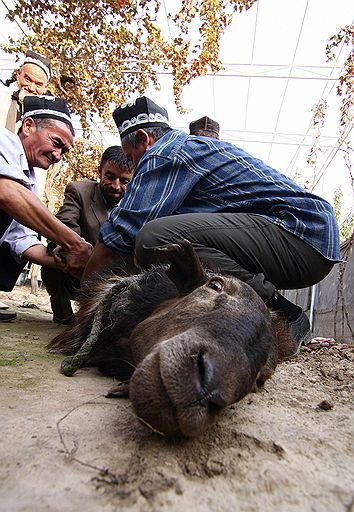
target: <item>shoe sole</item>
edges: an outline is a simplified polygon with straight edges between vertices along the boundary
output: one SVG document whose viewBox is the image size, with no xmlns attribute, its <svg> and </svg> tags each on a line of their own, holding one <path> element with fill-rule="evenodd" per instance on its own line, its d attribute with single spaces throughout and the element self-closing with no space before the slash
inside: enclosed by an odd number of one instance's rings
<svg viewBox="0 0 354 512">
<path fill-rule="evenodd" d="M 312 336 L 311 331 L 309 331 L 299 340 L 297 348 L 294 353 L 288 356 L 287 359 L 293 358 L 298 356 L 300 352 L 302 346 L 304 346 L 308 345 L 312 338 Z"/>
<path fill-rule="evenodd" d="M 301 341 L 301 345 L 305 346 L 309 344 L 312 338 L 312 334 L 311 331 L 308 331 L 302 339 Z"/>
</svg>

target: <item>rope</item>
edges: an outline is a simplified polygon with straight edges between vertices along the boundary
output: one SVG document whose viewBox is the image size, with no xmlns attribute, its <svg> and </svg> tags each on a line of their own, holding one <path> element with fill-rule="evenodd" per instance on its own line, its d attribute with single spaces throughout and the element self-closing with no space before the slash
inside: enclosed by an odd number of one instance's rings
<svg viewBox="0 0 354 512">
<path fill-rule="evenodd" d="M 79 368 L 83 367 L 87 362 L 93 349 L 97 343 L 99 335 L 101 331 L 102 319 L 107 304 L 109 305 L 111 299 L 117 291 L 127 290 L 126 283 L 124 279 L 115 284 L 107 294 L 100 306 L 96 311 L 93 320 L 91 330 L 86 340 L 77 352 L 76 354 L 66 357 L 63 361 L 60 369 L 61 373 L 67 376 L 73 376 Z"/>
<path fill-rule="evenodd" d="M 104 307 L 103 303 L 100 308 L 96 312 L 94 316 L 92 327 L 89 335 L 84 343 L 80 348 L 77 353 L 64 359 L 61 365 L 60 369 L 61 373 L 67 376 L 73 376 L 77 370 L 85 364 L 89 358 L 91 351 L 94 347 L 98 339 L 99 334 L 101 329 L 101 324 L 103 313 Z"/>
</svg>

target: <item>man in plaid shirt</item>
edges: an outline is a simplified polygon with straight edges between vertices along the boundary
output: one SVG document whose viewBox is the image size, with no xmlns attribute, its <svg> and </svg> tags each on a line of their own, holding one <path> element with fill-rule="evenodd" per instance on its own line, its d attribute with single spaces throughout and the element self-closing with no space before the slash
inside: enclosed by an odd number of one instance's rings
<svg viewBox="0 0 354 512">
<path fill-rule="evenodd" d="M 153 248 L 185 239 L 190 241 L 203 262 L 226 273 L 234 275 L 254 288 L 268 306 L 283 313 L 289 323 L 292 334 L 301 344 L 309 341 L 310 333 L 309 321 L 302 309 L 280 295 L 277 289 L 292 289 L 311 286 L 324 278 L 339 259 L 339 234 L 332 206 L 323 199 L 306 191 L 287 177 L 232 144 L 207 137 L 190 135 L 170 128 L 166 110 L 143 96 L 116 109 L 113 115 L 121 137 L 123 151 L 132 160 L 135 170 L 133 178 L 120 205 L 112 211 L 110 218 L 101 228 L 99 240 L 86 268 L 84 278 L 111 263 L 127 266 L 132 263 L 134 254 L 139 265 L 146 268 L 155 262 Z"/>
</svg>

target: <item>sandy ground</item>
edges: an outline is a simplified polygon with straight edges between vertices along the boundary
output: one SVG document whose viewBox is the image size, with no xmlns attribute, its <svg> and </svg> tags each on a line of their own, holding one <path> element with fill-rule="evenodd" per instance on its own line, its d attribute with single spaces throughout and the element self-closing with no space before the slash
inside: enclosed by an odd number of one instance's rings
<svg viewBox="0 0 354 512">
<path fill-rule="evenodd" d="M 25 286 L 9 294 L 0 293 L 0 299 L 5 301 L 19 313 L 17 322 L 0 324 L 1 435 L 0 440 L 0 512 L 37 511 L 64 512 L 77 510 L 110 512 L 115 511 L 235 511 L 239 512 L 277 511 L 354 512 L 354 345 L 312 346 L 302 349 L 298 358 L 280 365 L 264 390 L 250 395 L 241 402 L 227 409 L 208 433 L 195 440 L 171 440 L 152 433 L 135 418 L 129 400 L 114 400 L 103 397 L 113 382 L 91 370 L 81 370 L 72 378 L 63 377 L 58 370 L 61 358 L 46 353 L 45 345 L 62 327 L 52 324 L 48 298 L 44 290 L 34 297 Z"/>
</svg>

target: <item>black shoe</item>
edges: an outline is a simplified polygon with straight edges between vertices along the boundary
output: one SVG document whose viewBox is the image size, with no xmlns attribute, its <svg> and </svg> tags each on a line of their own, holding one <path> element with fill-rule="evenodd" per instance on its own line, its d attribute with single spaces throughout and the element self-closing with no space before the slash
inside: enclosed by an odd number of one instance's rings
<svg viewBox="0 0 354 512">
<path fill-rule="evenodd" d="M 298 355 L 302 345 L 306 345 L 310 342 L 311 338 L 311 334 L 310 323 L 308 317 L 302 310 L 300 316 L 295 320 L 289 323 L 290 334 L 293 338 L 294 342 L 294 356 Z"/>
<path fill-rule="evenodd" d="M 65 325 L 70 324 L 73 318 L 73 314 L 72 316 L 65 318 L 61 318 L 54 316 L 53 318 L 53 322 L 58 324 L 62 324 Z"/>
<path fill-rule="evenodd" d="M 286 320 L 289 326 L 289 330 L 293 340 L 293 353 L 289 357 L 298 355 L 299 352 L 302 345 L 306 345 L 310 341 L 311 337 L 310 323 L 308 318 L 300 306 L 298 306 L 291 302 L 279 293 L 275 291 L 272 297 L 266 302 L 267 306 L 283 316 Z"/>
<path fill-rule="evenodd" d="M 17 318 L 17 314 L 14 312 L 4 311 L 0 311 L 0 322 L 9 322 L 14 320 Z"/>
</svg>

